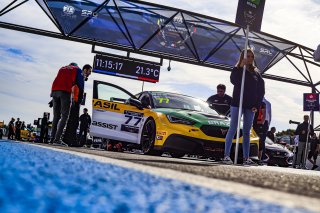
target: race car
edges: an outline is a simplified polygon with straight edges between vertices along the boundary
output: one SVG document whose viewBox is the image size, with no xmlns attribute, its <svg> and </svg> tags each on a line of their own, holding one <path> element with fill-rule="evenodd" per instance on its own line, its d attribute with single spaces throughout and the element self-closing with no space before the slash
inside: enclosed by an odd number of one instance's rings
<svg viewBox="0 0 320 213">
<path fill-rule="evenodd" d="M 220 115 L 215 111 L 209 107 L 205 101 L 185 95 L 167 92 L 153 91 L 144 91 L 136 95 L 134 95 L 122 88 L 114 84 L 98 81 L 94 81 L 92 111 L 92 123 L 90 129 L 91 136 L 111 140 L 120 141 L 126 144 L 135 144 L 141 149 L 144 154 L 160 155 L 164 152 L 170 153 L 172 157 L 181 157 L 186 154 L 193 155 L 199 155 L 219 159 L 223 157 L 224 149 L 225 137 L 229 128 L 230 122 L 228 117 Z M 250 149 L 250 156 L 256 158 L 258 154 L 258 145 L 259 137 L 251 130 Z M 240 131 L 239 158 L 242 157 L 242 131 Z M 236 140 L 234 138 L 233 143 L 231 156 L 234 156 L 235 144 Z"/>
</svg>

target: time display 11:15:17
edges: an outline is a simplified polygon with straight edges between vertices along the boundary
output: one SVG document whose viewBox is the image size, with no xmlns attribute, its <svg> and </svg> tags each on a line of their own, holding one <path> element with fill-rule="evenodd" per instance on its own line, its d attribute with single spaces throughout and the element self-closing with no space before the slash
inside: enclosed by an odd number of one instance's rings
<svg viewBox="0 0 320 213">
<path fill-rule="evenodd" d="M 121 70 L 123 66 L 123 62 L 117 62 L 109 60 L 96 59 L 96 67 L 106 68 L 120 71 Z"/>
</svg>

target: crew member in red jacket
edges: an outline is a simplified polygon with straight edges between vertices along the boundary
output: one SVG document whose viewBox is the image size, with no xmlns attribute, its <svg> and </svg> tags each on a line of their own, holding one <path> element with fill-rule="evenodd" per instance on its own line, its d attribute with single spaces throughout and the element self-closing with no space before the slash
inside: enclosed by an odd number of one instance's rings
<svg viewBox="0 0 320 213">
<path fill-rule="evenodd" d="M 60 69 L 52 85 L 52 89 L 51 96 L 53 99 L 53 119 L 51 137 L 51 143 L 55 143 L 67 146 L 61 139 L 62 133 L 68 119 L 69 114 L 70 110 L 71 98 L 72 86 L 77 85 L 81 91 L 84 87 L 84 77 L 81 70 L 76 63 L 72 63 L 68 65 L 61 68 Z"/>
</svg>

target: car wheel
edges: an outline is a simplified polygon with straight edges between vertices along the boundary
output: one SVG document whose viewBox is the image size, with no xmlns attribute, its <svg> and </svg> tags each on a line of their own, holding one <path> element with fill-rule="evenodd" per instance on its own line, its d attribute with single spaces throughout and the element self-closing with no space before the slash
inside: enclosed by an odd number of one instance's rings
<svg viewBox="0 0 320 213">
<path fill-rule="evenodd" d="M 156 127 L 155 123 L 152 119 L 148 119 L 144 125 L 141 135 L 141 148 L 143 153 L 145 154 L 152 155 L 161 156 L 163 152 L 158 150 L 153 150 L 156 132 Z"/>
<path fill-rule="evenodd" d="M 178 152 L 170 152 L 170 155 L 174 158 L 182 158 L 185 154 L 186 153 Z"/>
</svg>

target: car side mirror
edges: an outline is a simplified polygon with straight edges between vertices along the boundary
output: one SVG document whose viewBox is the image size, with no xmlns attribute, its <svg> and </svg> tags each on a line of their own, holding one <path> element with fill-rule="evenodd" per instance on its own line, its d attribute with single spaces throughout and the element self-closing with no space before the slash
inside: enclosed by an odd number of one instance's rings
<svg viewBox="0 0 320 213">
<path fill-rule="evenodd" d="M 140 100 L 132 98 L 129 98 L 127 101 L 127 103 L 138 108 L 139 110 L 143 110 L 143 105 L 140 101 Z"/>
</svg>

